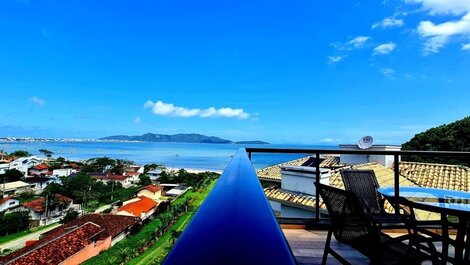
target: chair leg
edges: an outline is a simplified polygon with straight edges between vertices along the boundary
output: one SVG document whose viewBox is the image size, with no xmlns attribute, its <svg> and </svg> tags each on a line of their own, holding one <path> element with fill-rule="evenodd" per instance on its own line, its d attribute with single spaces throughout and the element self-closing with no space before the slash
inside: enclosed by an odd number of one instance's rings
<svg viewBox="0 0 470 265">
<path fill-rule="evenodd" d="M 322 265 L 325 265 L 327 260 L 328 254 L 330 254 L 340 262 L 345 265 L 351 265 L 351 263 L 350 263 L 335 251 L 330 246 L 332 234 L 332 230 L 329 230 L 328 233 L 327 240 L 325 244 L 325 247 L 323 256 L 322 261 Z"/>
<path fill-rule="evenodd" d="M 322 259 L 322 265 L 325 265 L 327 260 L 328 254 L 330 247 L 332 233 L 331 228 L 328 232 L 327 239 L 325 244 L 324 251 Z"/>
</svg>

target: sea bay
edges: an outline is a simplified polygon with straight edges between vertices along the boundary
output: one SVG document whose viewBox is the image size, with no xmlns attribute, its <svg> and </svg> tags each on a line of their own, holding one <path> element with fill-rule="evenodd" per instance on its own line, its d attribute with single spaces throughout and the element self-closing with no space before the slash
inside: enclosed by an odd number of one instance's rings
<svg viewBox="0 0 470 265">
<path fill-rule="evenodd" d="M 24 150 L 34 155 L 43 156 L 38 150 L 45 149 L 52 151 L 54 153 L 53 157 L 63 157 L 70 160 L 85 160 L 90 158 L 106 156 L 111 158 L 128 159 L 133 161 L 137 164 L 143 165 L 153 163 L 162 164 L 168 167 L 175 168 L 183 168 L 199 170 L 207 170 L 222 171 L 235 153 L 239 148 L 252 147 L 289 148 L 334 149 L 338 149 L 338 146 L 312 145 L 279 145 L 275 144 L 267 145 L 214 144 L 198 143 L 173 143 L 151 142 L 111 142 L 95 141 L 73 142 L 0 142 L 0 150 L 11 152 L 18 150 Z M 253 166 L 257 169 L 302 157 L 302 154 L 254 154 L 252 157 Z"/>
</svg>

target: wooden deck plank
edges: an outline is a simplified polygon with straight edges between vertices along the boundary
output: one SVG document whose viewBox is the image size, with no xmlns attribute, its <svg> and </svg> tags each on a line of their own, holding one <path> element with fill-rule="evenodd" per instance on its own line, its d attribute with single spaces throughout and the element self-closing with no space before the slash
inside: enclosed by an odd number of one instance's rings
<svg viewBox="0 0 470 265">
<path fill-rule="evenodd" d="M 327 231 L 317 231 L 298 229 L 282 228 L 283 231 L 295 257 L 298 264 L 301 265 L 316 265 L 321 264 L 323 253 L 327 235 Z M 333 237 L 331 244 L 332 248 L 336 251 L 352 264 L 362 265 L 369 264 L 369 259 L 349 246 L 338 242 Z M 332 265 L 341 264 L 335 258 L 329 255 L 327 261 L 327 265 Z M 439 253 L 442 247 L 440 243 L 436 243 L 435 245 Z M 451 246 L 449 250 L 451 256 L 453 256 L 454 250 Z M 394 237 L 402 234 L 386 233 Z M 423 263 L 425 264 L 431 264 L 430 263 Z"/>
</svg>

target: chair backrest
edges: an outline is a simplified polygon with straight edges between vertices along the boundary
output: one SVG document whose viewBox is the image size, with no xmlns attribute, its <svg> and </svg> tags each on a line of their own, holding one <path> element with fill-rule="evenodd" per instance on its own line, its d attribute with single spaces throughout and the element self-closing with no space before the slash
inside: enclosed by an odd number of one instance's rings
<svg viewBox="0 0 470 265">
<path fill-rule="evenodd" d="M 357 196 L 362 199 L 362 202 L 366 204 L 365 206 L 370 213 L 378 213 L 383 212 L 383 207 L 381 203 L 380 195 L 377 191 L 379 185 L 377 179 L 373 170 L 340 170 L 341 176 L 346 190 L 353 192 Z"/>
<path fill-rule="evenodd" d="M 367 240 L 370 235 L 370 227 L 364 216 L 364 213 L 357 197 L 351 192 L 343 190 L 330 186 L 315 182 L 316 190 L 320 195 L 328 211 L 333 228 L 333 232 L 337 240 L 343 243 L 351 244 L 359 240 Z"/>
</svg>

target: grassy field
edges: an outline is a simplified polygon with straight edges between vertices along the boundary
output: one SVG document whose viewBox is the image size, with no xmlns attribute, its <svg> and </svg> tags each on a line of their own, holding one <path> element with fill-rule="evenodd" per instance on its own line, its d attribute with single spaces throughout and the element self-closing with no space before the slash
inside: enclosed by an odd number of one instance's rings
<svg viewBox="0 0 470 265">
<path fill-rule="evenodd" d="M 171 231 L 174 230 L 178 231 L 182 231 L 190 221 L 194 214 L 193 212 L 187 212 L 179 218 L 177 222 L 169 230 L 169 232 L 165 233 L 155 244 L 144 253 L 137 258 L 132 260 L 127 264 L 132 265 L 142 265 L 149 264 L 160 261 L 161 262 L 167 254 L 169 250 L 172 246 Z"/>
<path fill-rule="evenodd" d="M 170 250 L 173 245 L 171 241 L 171 231 L 174 230 L 179 231 L 183 231 L 189 223 L 193 216 L 194 216 L 195 212 L 187 212 L 179 218 L 177 222 L 150 248 L 145 252 L 135 259 L 130 261 L 128 264 L 134 265 L 155 264 L 160 264 L 164 259 Z M 195 198 L 191 204 L 191 206 L 195 207 L 199 207 L 212 189 L 216 183 L 217 180 L 213 180 L 209 185 L 204 191 L 200 193 L 196 191 L 188 191 L 183 197 L 188 197 Z"/>
</svg>

